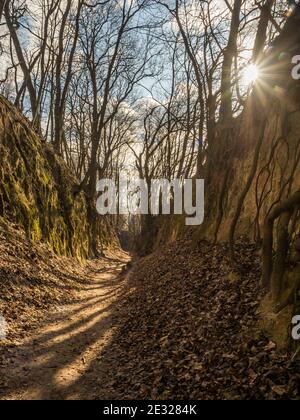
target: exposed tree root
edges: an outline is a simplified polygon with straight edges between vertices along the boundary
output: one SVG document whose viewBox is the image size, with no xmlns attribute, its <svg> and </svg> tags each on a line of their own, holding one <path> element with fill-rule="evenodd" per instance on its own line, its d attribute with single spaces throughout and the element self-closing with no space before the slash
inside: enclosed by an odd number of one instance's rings
<svg viewBox="0 0 300 420">
<path fill-rule="evenodd" d="M 290 221 L 290 212 L 295 209 L 296 206 L 300 204 L 300 190 L 299 190 L 284 201 L 275 206 L 271 212 L 267 217 L 264 226 L 263 251 L 263 269 L 262 282 L 263 286 L 270 287 L 271 280 L 273 271 L 273 230 L 275 221 L 283 214 L 288 212 Z M 279 246 L 283 246 L 283 241 L 285 249 L 286 234 L 286 225 L 280 234 Z M 286 255 L 286 250 L 283 250 L 277 264 L 279 264 L 279 260 L 283 260 L 285 253 Z M 284 222 L 285 226 L 287 222 L 287 215 Z"/>
<path fill-rule="evenodd" d="M 265 131 L 267 124 L 267 118 L 264 124 L 258 141 L 256 147 L 250 172 L 248 176 L 246 184 L 240 195 L 235 213 L 230 227 L 229 238 L 230 249 L 231 257 L 232 261 L 235 261 L 234 244 L 234 239 L 236 227 L 240 216 L 245 199 L 249 191 L 256 173 L 261 149 L 263 142 Z"/>
</svg>

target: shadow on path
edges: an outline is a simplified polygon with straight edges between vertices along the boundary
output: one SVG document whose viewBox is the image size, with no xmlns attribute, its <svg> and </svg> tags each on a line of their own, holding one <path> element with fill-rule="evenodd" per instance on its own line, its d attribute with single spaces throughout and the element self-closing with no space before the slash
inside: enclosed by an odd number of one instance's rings
<svg viewBox="0 0 300 420">
<path fill-rule="evenodd" d="M 5 386 L 0 392 L 0 399 L 27 399 L 31 400 L 44 399 L 75 399 L 81 397 L 77 391 L 70 393 L 72 388 L 85 374 L 89 367 L 101 353 L 101 349 L 108 344 L 114 329 L 113 313 L 124 288 L 126 279 L 122 273 L 125 260 L 108 259 L 108 269 L 92 270 L 93 279 L 82 285 L 80 293 L 80 300 L 73 304 L 64 306 L 49 315 L 49 319 L 42 323 L 38 330 L 28 336 L 13 352 L 8 354 L 6 363 L 2 369 L 1 375 L 5 380 Z M 92 393 L 92 389 L 87 391 Z"/>
</svg>

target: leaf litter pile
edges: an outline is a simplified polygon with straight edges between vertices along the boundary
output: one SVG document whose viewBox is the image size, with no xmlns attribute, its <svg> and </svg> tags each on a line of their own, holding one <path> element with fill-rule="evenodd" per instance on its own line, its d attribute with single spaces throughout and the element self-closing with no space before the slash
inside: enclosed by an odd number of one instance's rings
<svg viewBox="0 0 300 420">
<path fill-rule="evenodd" d="M 112 337 L 105 347 L 98 350 L 98 354 L 77 382 L 78 395 L 85 399 L 299 399 L 300 370 L 298 361 L 290 365 L 290 355 L 279 352 L 271 339 L 261 332 L 258 326 L 260 304 L 263 294 L 259 283 L 260 275 L 260 259 L 253 246 L 241 243 L 237 247 L 244 274 L 239 274 L 232 270 L 227 247 L 223 245 L 215 246 L 203 241 L 196 247 L 185 239 L 173 244 L 138 262 L 128 276 L 128 282 L 122 296 L 112 311 L 114 328 Z M 107 263 L 100 260 L 82 266 L 71 259 L 55 257 L 45 245 L 33 245 L 17 227 L 5 225 L 0 222 L 0 314 L 4 316 L 9 326 L 7 338 L 0 341 L 0 367 L 10 359 L 9 354 L 23 337 L 30 336 L 32 332 L 48 315 L 49 310 L 55 311 L 76 299 L 83 286 L 89 282 L 90 269 L 96 265 L 98 270 Z"/>
<path fill-rule="evenodd" d="M 262 296 L 260 284 L 260 259 L 254 247 L 241 243 L 237 249 L 243 262 L 243 275 L 232 272 L 227 247 L 203 242 L 196 248 L 183 240 L 171 245 L 164 251 L 160 251 L 140 261 L 130 273 L 129 290 L 120 304 L 117 317 L 119 322 L 114 338 L 100 359 L 111 367 L 106 375 L 98 377 L 99 391 L 95 398 L 145 399 L 299 399 L 300 371 L 299 364 L 289 365 L 290 356 L 278 352 L 275 344 L 258 330 L 259 306 Z M 96 376 L 100 361 L 96 361 L 89 369 Z"/>
</svg>

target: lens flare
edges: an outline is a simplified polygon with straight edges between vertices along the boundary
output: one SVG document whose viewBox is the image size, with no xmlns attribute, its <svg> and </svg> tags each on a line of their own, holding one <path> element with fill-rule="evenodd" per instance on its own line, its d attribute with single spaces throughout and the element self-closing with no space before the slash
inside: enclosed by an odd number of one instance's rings
<svg viewBox="0 0 300 420">
<path fill-rule="evenodd" d="M 260 71 L 258 67 L 256 65 L 252 64 L 246 67 L 243 72 L 243 80 L 246 85 L 250 85 L 254 83 L 259 77 L 260 75 Z"/>
</svg>

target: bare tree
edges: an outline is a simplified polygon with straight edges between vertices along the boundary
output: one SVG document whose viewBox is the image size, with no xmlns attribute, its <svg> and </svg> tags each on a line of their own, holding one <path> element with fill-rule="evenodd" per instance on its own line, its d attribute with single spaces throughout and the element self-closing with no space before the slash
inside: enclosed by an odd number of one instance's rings
<svg viewBox="0 0 300 420">
<path fill-rule="evenodd" d="M 255 63 L 260 61 L 260 57 L 263 50 L 266 44 L 268 28 L 268 25 L 271 19 L 272 15 L 272 8 L 275 0 L 267 0 L 260 6 L 261 13 L 256 36 L 253 50 L 252 61 Z"/>
<path fill-rule="evenodd" d="M 54 108 L 55 126 L 54 139 L 53 141 L 56 152 L 61 154 L 61 149 L 64 133 L 64 127 L 65 109 L 68 91 L 72 76 L 74 64 L 73 62 L 76 50 L 79 33 L 80 17 L 82 8 L 84 3 L 82 0 L 78 0 L 75 21 L 73 25 L 73 31 L 69 55 L 65 58 L 66 70 L 64 75 L 63 72 L 63 61 L 65 50 L 65 44 L 64 40 L 67 22 L 71 10 L 72 0 L 68 0 L 67 5 L 63 13 L 58 39 L 58 49 L 55 64 L 55 93 Z M 61 84 L 64 77 L 64 85 Z"/>
<path fill-rule="evenodd" d="M 5 16 L 7 24 L 14 46 L 19 62 L 21 68 L 24 76 L 24 81 L 28 90 L 30 98 L 31 107 L 32 111 L 33 121 L 38 128 L 40 128 L 40 115 L 37 98 L 37 95 L 33 80 L 30 66 L 27 62 L 23 52 L 17 32 L 16 24 L 17 22 L 15 14 L 17 11 L 10 7 L 12 1 L 7 0 L 4 7 Z"/>
<path fill-rule="evenodd" d="M 235 0 L 232 10 L 232 15 L 228 41 L 226 48 L 224 52 L 224 57 L 222 69 L 221 80 L 221 93 L 220 116 L 220 120 L 224 122 L 228 122 L 232 117 L 232 68 L 234 59 L 237 54 L 237 41 L 239 29 L 240 21 L 240 16 L 243 0 Z"/>
</svg>

